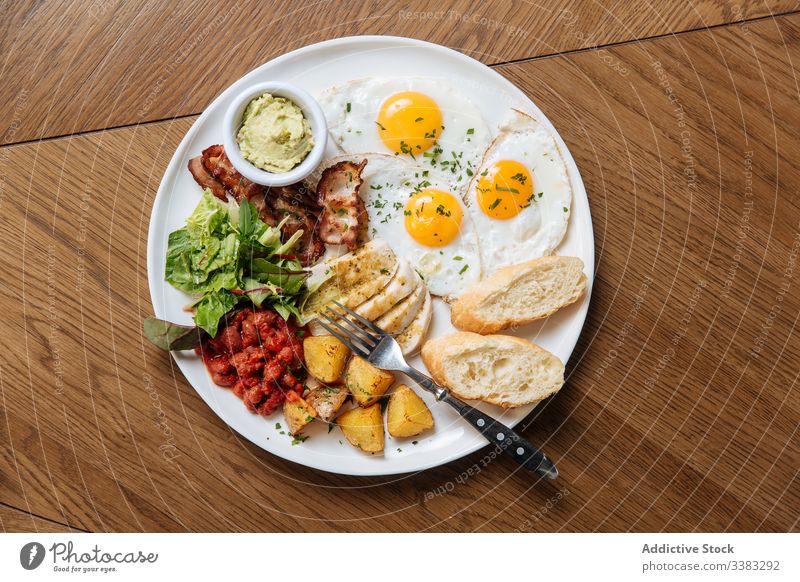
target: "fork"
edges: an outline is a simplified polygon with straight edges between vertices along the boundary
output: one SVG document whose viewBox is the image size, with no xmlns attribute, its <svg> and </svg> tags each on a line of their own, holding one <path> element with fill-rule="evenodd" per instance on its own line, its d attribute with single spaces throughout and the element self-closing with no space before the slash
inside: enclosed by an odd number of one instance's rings
<svg viewBox="0 0 800 582">
<path fill-rule="evenodd" d="M 548 479 L 555 479 L 558 475 L 557 468 L 545 454 L 510 428 L 454 396 L 445 388 L 437 384 L 429 377 L 407 363 L 400 346 L 393 336 L 362 316 L 336 301 L 331 302 L 342 311 L 337 311 L 328 306 L 319 315 L 317 322 L 332 335 L 341 341 L 355 354 L 365 359 L 376 368 L 404 373 L 422 387 L 433 394 L 437 401 L 443 401 L 451 406 L 489 441 L 494 444 L 524 468 Z"/>
</svg>

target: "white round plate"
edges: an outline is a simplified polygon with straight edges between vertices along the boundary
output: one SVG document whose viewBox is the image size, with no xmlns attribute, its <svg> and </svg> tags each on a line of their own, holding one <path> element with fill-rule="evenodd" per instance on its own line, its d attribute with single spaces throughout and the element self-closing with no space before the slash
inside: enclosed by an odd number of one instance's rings
<svg viewBox="0 0 800 582">
<path fill-rule="evenodd" d="M 272 60 L 244 76 L 213 101 L 187 133 L 174 154 L 162 180 L 153 207 L 148 236 L 148 277 L 155 316 L 178 323 L 192 324 L 191 315 L 183 310 L 190 298 L 165 282 L 163 277 L 168 236 L 171 231 L 181 228 L 201 197 L 201 191 L 187 169 L 188 160 L 212 144 L 221 143 L 224 114 L 232 98 L 250 84 L 269 81 L 291 82 L 316 95 L 326 87 L 351 79 L 375 76 L 437 76 L 462 91 L 483 113 L 490 127 L 497 128 L 512 107 L 527 111 L 550 128 L 566 160 L 573 190 L 572 216 L 566 237 L 556 253 L 582 258 L 588 278 L 588 292 L 580 302 L 537 324 L 520 329 L 515 334 L 531 339 L 567 362 L 578 338 L 587 313 L 594 271 L 594 240 L 588 200 L 579 172 L 562 139 L 539 109 L 509 81 L 480 62 L 448 48 L 418 40 L 394 37 L 367 36 L 336 39 L 305 47 Z M 250 413 L 230 390 L 213 384 L 201 360 L 192 352 L 172 352 L 178 367 L 201 397 L 222 420 L 246 438 L 271 453 L 306 466 L 342 474 L 361 475 L 387 475 L 417 471 L 450 462 L 489 444 L 446 404 L 436 403 L 428 393 L 422 394 L 434 414 L 436 428 L 414 439 L 393 439 L 387 435 L 384 454 L 368 455 L 349 445 L 338 428 L 329 433 L 327 425 L 313 422 L 303 433 L 311 437 L 301 444 L 292 445 L 292 439 L 275 426 L 285 424 L 279 411 L 267 418 Z M 478 407 L 512 427 L 532 411 L 533 405 L 507 410 L 481 403 Z M 429 338 L 455 331 L 449 320 L 448 307 L 437 299 Z M 418 356 L 409 363 L 425 370 Z M 336 146 L 328 144 L 332 155 Z"/>
</svg>

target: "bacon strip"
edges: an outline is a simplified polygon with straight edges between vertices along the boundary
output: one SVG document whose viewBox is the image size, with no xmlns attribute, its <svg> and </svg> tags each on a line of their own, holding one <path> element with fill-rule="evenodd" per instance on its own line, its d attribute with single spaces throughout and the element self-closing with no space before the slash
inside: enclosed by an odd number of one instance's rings
<svg viewBox="0 0 800 582">
<path fill-rule="evenodd" d="M 280 222 L 287 219 L 282 228 L 282 238 L 287 239 L 300 229 L 304 230 L 298 245 L 300 263 L 305 266 L 315 263 L 325 253 L 325 246 L 318 234 L 319 230 L 318 209 L 310 209 L 299 201 L 299 192 L 292 186 L 271 188 L 269 200 L 271 208 L 276 220 Z"/>
<path fill-rule="evenodd" d="M 211 189 L 214 195 L 223 201 L 227 200 L 225 187 L 206 169 L 203 163 L 202 156 L 198 156 L 189 160 L 188 168 L 197 183 L 203 188 L 207 188 Z"/>
<path fill-rule="evenodd" d="M 368 162 L 365 158 L 359 165 L 348 161 L 340 162 L 324 170 L 317 187 L 318 202 L 323 207 L 319 228 L 319 237 L 325 244 L 345 244 L 349 250 L 354 250 L 357 246 L 363 220 L 365 216 L 365 206 L 358 194 L 363 181 L 361 173 Z"/>
<path fill-rule="evenodd" d="M 202 152 L 203 164 L 209 172 L 228 189 L 238 202 L 243 196 L 252 201 L 251 198 L 263 193 L 264 187 L 245 178 L 234 168 L 224 151 L 223 145 L 213 145 Z"/>
<path fill-rule="evenodd" d="M 313 264 L 324 254 L 325 248 L 318 234 L 320 208 L 306 190 L 299 185 L 271 188 L 266 188 L 245 178 L 235 169 L 226 155 L 222 145 L 213 145 L 203 150 L 202 155 L 191 159 L 187 167 L 197 183 L 203 188 L 210 188 L 215 196 L 226 202 L 228 193 L 239 203 L 244 197 L 255 206 L 262 220 L 271 226 L 276 226 L 288 215 L 289 219 L 281 231 L 282 240 L 287 240 L 296 232 L 302 228 L 303 234 L 298 245 L 298 253 L 301 263 L 305 266 Z"/>
</svg>

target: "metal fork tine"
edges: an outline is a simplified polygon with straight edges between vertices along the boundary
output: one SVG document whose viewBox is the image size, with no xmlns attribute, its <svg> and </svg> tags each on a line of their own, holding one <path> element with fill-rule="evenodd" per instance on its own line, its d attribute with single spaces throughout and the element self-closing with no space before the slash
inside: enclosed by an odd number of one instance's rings
<svg viewBox="0 0 800 582">
<path fill-rule="evenodd" d="M 384 335 L 385 332 L 379 327 L 367 319 L 360 315 L 354 311 L 346 307 L 334 299 L 332 302 L 333 303 L 342 309 L 348 314 L 356 318 L 361 323 L 369 328 L 380 336 Z"/>
<path fill-rule="evenodd" d="M 348 331 L 347 333 L 352 336 L 358 337 L 359 340 L 366 344 L 371 348 L 373 348 L 379 343 L 380 338 L 373 337 L 370 333 L 359 326 L 346 317 L 347 314 L 340 313 L 328 307 L 325 308 L 335 317 L 325 314 L 328 319 L 336 322 L 340 321 L 347 324 L 354 331 Z"/>
<path fill-rule="evenodd" d="M 355 354 L 363 358 L 368 358 L 368 353 L 360 347 L 357 347 L 346 338 L 347 336 L 343 337 L 340 333 L 338 333 L 330 326 L 326 323 L 317 318 L 317 323 L 351 350 Z"/>
<path fill-rule="evenodd" d="M 321 316 L 325 318 L 329 323 L 337 328 L 342 333 L 349 337 L 352 343 L 359 342 L 368 351 L 372 350 L 377 344 L 361 337 L 357 334 L 340 325 L 338 321 L 326 313 L 322 312 Z M 341 318 L 343 322 L 347 319 Z M 337 312 L 331 312 L 335 314 Z"/>
</svg>

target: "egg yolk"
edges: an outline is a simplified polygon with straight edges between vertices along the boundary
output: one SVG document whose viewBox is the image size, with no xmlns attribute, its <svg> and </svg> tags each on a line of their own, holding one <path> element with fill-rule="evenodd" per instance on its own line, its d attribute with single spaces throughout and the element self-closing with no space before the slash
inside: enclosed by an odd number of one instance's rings
<svg viewBox="0 0 800 582">
<path fill-rule="evenodd" d="M 387 148 L 396 153 L 409 154 L 413 156 L 425 152 L 434 145 L 440 136 L 442 129 L 442 114 L 436 102 L 428 96 L 418 92 L 407 91 L 393 94 L 384 101 L 380 109 L 376 125 L 380 136 Z"/>
<path fill-rule="evenodd" d="M 413 194 L 407 203 L 404 212 L 406 230 L 413 239 L 423 245 L 430 247 L 439 247 L 447 245 L 458 236 L 463 215 L 461 206 L 455 197 L 450 193 L 434 189 L 426 189 Z"/>
<path fill-rule="evenodd" d="M 530 206 L 533 200 L 533 179 L 529 170 L 521 163 L 510 160 L 501 160 L 494 163 L 485 171 L 480 174 L 476 187 L 477 202 L 484 213 L 491 218 L 502 219 L 508 219 L 517 215 L 521 210 Z"/>
</svg>

